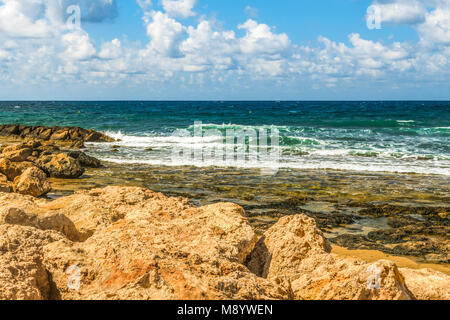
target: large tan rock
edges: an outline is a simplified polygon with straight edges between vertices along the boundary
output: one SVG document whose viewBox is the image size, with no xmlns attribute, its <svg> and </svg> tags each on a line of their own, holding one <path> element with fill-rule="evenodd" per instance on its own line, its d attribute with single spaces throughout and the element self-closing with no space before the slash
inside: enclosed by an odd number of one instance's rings
<svg viewBox="0 0 450 320">
<path fill-rule="evenodd" d="M 36 164 L 51 177 L 60 178 L 78 178 L 84 173 L 84 169 L 83 169 L 78 161 L 67 155 L 62 153 L 57 154 L 53 154 L 40 157 L 36 163 Z"/>
<path fill-rule="evenodd" d="M 15 178 L 13 188 L 15 192 L 26 195 L 30 195 L 35 197 L 39 197 L 46 194 L 52 190 L 51 186 L 47 179 L 46 175 L 43 171 L 38 168 L 34 167 L 30 167 L 24 171 L 21 175 Z"/>
<path fill-rule="evenodd" d="M 2 153 L 6 154 L 9 153 L 16 151 L 18 151 L 24 149 L 35 149 L 41 146 L 42 144 L 41 142 L 33 140 L 29 140 L 21 143 L 10 145 L 5 146 L 2 151 Z"/>
<path fill-rule="evenodd" d="M 330 246 L 316 226 L 315 220 L 304 215 L 282 217 L 279 222 L 269 229 L 258 243 L 251 255 L 248 264 L 250 270 L 270 280 L 285 279 L 290 283 L 296 299 L 319 300 L 348 300 L 389 299 L 410 299 L 414 298 L 405 285 L 403 277 L 394 263 L 387 261 L 380 261 L 373 264 L 369 264 L 354 260 L 338 258 L 330 254 Z"/>
<path fill-rule="evenodd" d="M 405 278 L 405 281 L 408 287 L 417 299 L 424 300 L 450 300 L 450 276 L 435 270 L 429 269 L 424 269 L 416 270 L 418 269 L 401 268 L 400 270 Z"/>
<path fill-rule="evenodd" d="M 62 241 L 63 237 L 57 233 L 52 231 L 42 231 L 35 228 L 4 224 L 0 226 L 0 300 L 40 300 L 50 298 L 51 287 L 47 272 L 42 262 L 42 246 L 61 239 Z"/>
<path fill-rule="evenodd" d="M 111 138 L 100 132 L 98 132 L 91 130 L 90 133 L 88 133 L 84 140 L 87 142 L 113 142 L 116 140 L 112 138 Z"/>
<path fill-rule="evenodd" d="M 86 202 L 88 197 L 98 198 L 93 202 L 98 209 L 90 211 L 97 219 L 97 226 L 92 236 L 83 243 L 71 243 L 67 241 L 56 242 L 45 247 L 45 264 L 50 272 L 62 298 L 71 299 L 87 298 L 92 299 L 254 299 L 287 298 L 290 293 L 283 288 L 253 274 L 242 264 L 258 239 L 243 214 L 243 208 L 232 204 L 219 204 L 198 208 L 192 207 L 185 199 L 171 198 L 144 189 L 134 188 L 111 188 L 96 190 L 77 195 Z M 79 291 L 73 291 L 66 287 L 69 275 L 65 271 L 71 265 L 78 265 L 83 281 Z M 116 221 L 110 221 L 110 209 L 123 213 L 122 217 Z M 102 210 L 105 220 L 98 219 Z M 72 206 L 75 200 L 71 198 Z"/>
<path fill-rule="evenodd" d="M 81 166 L 88 168 L 98 168 L 102 167 L 101 161 L 93 157 L 87 155 L 83 152 L 79 151 L 72 151 L 68 153 L 69 156 L 75 159 L 79 162 Z"/>
<path fill-rule="evenodd" d="M 58 130 L 51 135 L 50 140 L 66 140 L 70 138 L 70 134 L 69 130 L 60 129 L 62 130 Z"/>
</svg>

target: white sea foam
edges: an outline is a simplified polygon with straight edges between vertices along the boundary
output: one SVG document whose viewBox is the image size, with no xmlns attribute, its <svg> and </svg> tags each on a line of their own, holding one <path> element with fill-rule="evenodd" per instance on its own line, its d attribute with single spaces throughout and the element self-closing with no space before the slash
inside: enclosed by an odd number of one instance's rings
<svg viewBox="0 0 450 320">
<path fill-rule="evenodd" d="M 247 168 L 277 168 L 310 170 L 308 169 L 353 171 L 374 172 L 409 173 L 422 174 L 432 174 L 450 176 L 450 167 L 407 165 L 397 165 L 385 163 L 358 163 L 347 161 L 336 162 L 330 161 L 301 161 L 291 162 L 271 163 L 267 162 L 263 163 L 254 163 L 243 161 L 238 161 L 218 163 L 216 160 L 212 161 L 203 161 L 199 162 L 192 159 L 177 159 L 177 161 L 173 161 L 169 158 L 159 159 L 125 159 L 106 157 L 101 160 L 123 164 L 142 164 L 158 166 L 182 166 L 205 167 L 224 167 Z"/>
<path fill-rule="evenodd" d="M 396 143 L 380 147 L 371 146 L 369 142 L 360 142 L 349 145 L 344 145 L 339 141 L 328 141 L 298 136 L 290 136 L 289 139 L 297 139 L 300 143 L 287 146 L 283 145 L 278 146 L 283 152 L 279 162 L 273 163 L 265 162 L 233 161 L 227 163 L 215 160 L 199 161 L 189 157 L 173 160 L 171 156 L 172 147 L 197 149 L 207 147 L 212 149 L 224 147 L 224 136 L 199 137 L 189 136 L 185 137 L 153 135 L 129 135 L 120 132 L 107 132 L 108 135 L 121 141 L 110 143 L 92 143 L 86 144 L 94 146 L 92 154 L 103 160 L 116 163 L 129 164 L 144 164 L 158 166 L 233 167 L 240 168 L 267 168 L 271 167 L 291 169 L 323 169 L 356 171 L 434 174 L 450 176 L 450 157 L 443 155 L 432 155 L 416 150 L 407 144 Z M 120 145 L 119 152 L 112 154 L 110 150 L 112 145 Z M 145 152 L 146 148 L 151 148 L 155 151 Z M 214 125 L 203 125 L 204 129 Z M 237 128 L 233 125 L 223 125 L 223 127 L 233 126 Z M 303 143 L 312 141 L 315 143 Z"/>
</svg>

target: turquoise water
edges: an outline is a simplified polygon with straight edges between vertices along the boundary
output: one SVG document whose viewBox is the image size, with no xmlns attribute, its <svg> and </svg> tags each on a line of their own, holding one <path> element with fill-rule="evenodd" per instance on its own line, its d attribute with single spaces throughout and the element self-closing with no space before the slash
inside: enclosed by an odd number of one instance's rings
<svg viewBox="0 0 450 320">
<path fill-rule="evenodd" d="M 185 165 L 210 166 L 216 163 L 185 158 L 174 161 L 171 156 L 173 148 L 191 146 L 195 148 L 220 147 L 224 142 L 224 135 L 227 130 L 269 130 L 278 129 L 280 133 L 278 166 L 282 168 L 330 169 L 425 173 L 450 175 L 450 102 L 252 102 L 122 102 L 0 102 L 0 123 L 7 124 L 77 126 L 105 131 L 121 141 L 114 144 L 120 146 L 116 152 L 111 152 L 112 145 L 89 145 L 89 152 L 105 160 L 126 163 L 142 163 L 160 165 Z M 201 121 L 203 130 L 213 129 L 222 134 L 210 137 L 174 137 L 173 132 L 177 129 L 185 129 L 194 134 L 194 121 Z M 256 166 L 260 164 L 246 161 L 242 163 L 235 162 L 237 166 Z"/>
</svg>

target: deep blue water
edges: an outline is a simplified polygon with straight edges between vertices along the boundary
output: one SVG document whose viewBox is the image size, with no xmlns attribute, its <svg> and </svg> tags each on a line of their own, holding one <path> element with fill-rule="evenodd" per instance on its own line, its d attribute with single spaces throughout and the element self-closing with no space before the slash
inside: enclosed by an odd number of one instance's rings
<svg viewBox="0 0 450 320">
<path fill-rule="evenodd" d="M 277 128 L 281 134 L 280 142 L 281 166 L 291 168 L 312 168 L 431 173 L 450 175 L 450 102 L 254 102 L 123 102 L 0 102 L 0 124 L 17 123 L 27 125 L 77 126 L 105 131 L 122 141 L 117 144 L 122 146 L 119 152 L 111 153 L 110 146 L 95 146 L 90 152 L 106 160 L 121 162 L 129 162 L 172 165 L 169 160 L 172 146 L 195 143 L 197 147 L 212 144 L 222 143 L 223 137 L 196 139 L 171 137 L 174 129 L 187 129 L 192 133 L 194 121 L 202 121 L 204 129 L 216 129 L 223 133 L 228 129 L 244 129 Z M 153 148 L 153 152 L 144 151 L 149 147 Z M 197 164 L 186 160 L 183 164 Z"/>
</svg>

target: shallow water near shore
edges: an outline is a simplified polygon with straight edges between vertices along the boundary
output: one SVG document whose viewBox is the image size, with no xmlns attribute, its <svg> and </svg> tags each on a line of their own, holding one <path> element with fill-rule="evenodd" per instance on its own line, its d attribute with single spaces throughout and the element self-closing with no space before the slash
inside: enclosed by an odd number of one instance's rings
<svg viewBox="0 0 450 320">
<path fill-rule="evenodd" d="M 188 198 L 196 205 L 204 205 L 219 202 L 234 202 L 243 206 L 251 223 L 260 235 L 283 216 L 302 213 L 313 217 L 327 238 L 336 245 L 355 250 L 378 250 L 388 254 L 409 257 L 417 262 L 449 265 L 450 233 L 449 215 L 450 211 L 450 178 L 446 176 L 356 172 L 324 170 L 280 170 L 276 176 L 268 177 L 261 176 L 256 169 L 176 167 L 158 167 L 146 165 L 129 165 L 107 163 L 105 168 L 88 170 L 82 178 L 74 180 L 49 179 L 55 190 L 48 196 L 53 197 L 68 195 L 77 190 L 114 185 L 143 187 L 172 196 L 180 196 Z"/>
</svg>

